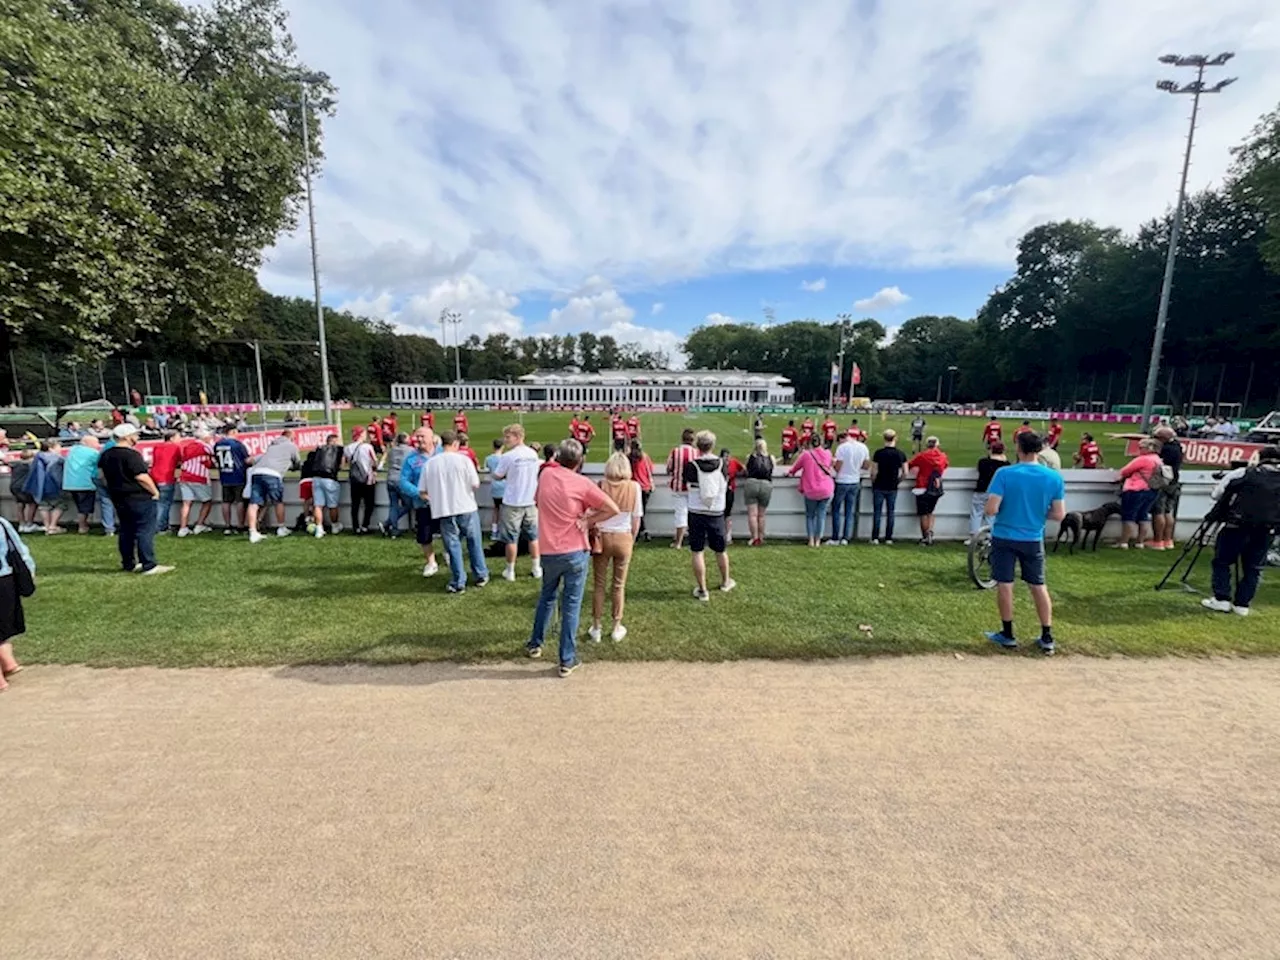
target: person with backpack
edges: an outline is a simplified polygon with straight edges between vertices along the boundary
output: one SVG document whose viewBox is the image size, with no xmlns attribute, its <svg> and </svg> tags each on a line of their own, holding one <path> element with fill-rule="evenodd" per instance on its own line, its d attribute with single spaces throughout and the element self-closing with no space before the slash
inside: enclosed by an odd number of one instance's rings
<svg viewBox="0 0 1280 960">
<path fill-rule="evenodd" d="M 353 429 L 352 442 L 345 448 L 344 459 L 347 463 L 351 494 L 351 513 L 353 532 L 357 535 L 368 534 L 376 503 L 376 488 L 377 452 L 361 426 Z"/>
<path fill-rule="evenodd" d="M 681 479 L 686 490 L 688 510 L 688 533 L 695 584 L 693 595 L 698 601 L 709 602 L 704 551 L 709 544 L 715 554 L 721 578 L 720 591 L 728 593 L 737 586 L 730 574 L 724 516 L 728 487 L 728 479 L 725 464 L 714 452 L 716 438 L 714 433 L 704 430 L 695 434 L 692 440 L 697 456 L 683 464 Z"/>
<path fill-rule="evenodd" d="M 834 494 L 834 474 L 832 453 L 823 446 L 818 436 L 810 435 L 805 449 L 788 471 L 788 476 L 800 475 L 799 490 L 805 501 L 805 518 L 808 546 L 812 548 L 820 546 L 825 526 L 829 504 Z"/>
<path fill-rule="evenodd" d="M 926 440 L 926 449 L 915 455 L 907 464 L 915 480 L 913 492 L 916 498 L 917 512 L 921 535 L 920 546 L 930 546 L 934 544 L 935 509 L 944 492 L 943 476 L 949 465 L 949 460 L 941 449 L 938 437 L 930 435 Z"/>
<path fill-rule="evenodd" d="M 1210 611 L 1248 616 L 1258 587 L 1271 538 L 1280 527 L 1280 446 L 1266 446 L 1258 452 L 1256 464 L 1228 472 L 1211 493 L 1217 504 L 1215 510 L 1224 520 L 1216 539 L 1212 567 L 1213 598 L 1202 599 L 1202 605 Z M 1238 565 L 1241 572 L 1232 596 L 1232 571 Z"/>
<path fill-rule="evenodd" d="M 745 467 L 746 476 L 743 482 L 744 503 L 746 507 L 750 546 L 762 546 L 765 538 L 765 517 L 771 500 L 773 472 L 777 463 L 769 453 L 764 437 L 756 438 L 752 454 L 748 457 Z"/>
<path fill-rule="evenodd" d="M 330 523 L 329 533 L 340 534 L 343 526 L 339 523 L 341 488 L 337 478 L 345 455 L 337 434 L 329 434 L 324 445 L 316 449 L 311 460 L 314 533 L 317 538 L 324 536 L 325 514 L 327 510 Z"/>
</svg>

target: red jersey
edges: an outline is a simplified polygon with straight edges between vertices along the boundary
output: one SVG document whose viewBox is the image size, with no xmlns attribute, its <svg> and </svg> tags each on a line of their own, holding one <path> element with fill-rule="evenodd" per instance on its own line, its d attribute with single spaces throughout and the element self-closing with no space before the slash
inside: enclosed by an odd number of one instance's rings
<svg viewBox="0 0 1280 960">
<path fill-rule="evenodd" d="M 1033 432 L 1033 428 L 1029 425 L 1023 424 L 1016 428 L 1013 437 L 1016 442 L 1018 437 L 1025 433 L 1029 433 Z"/>
<path fill-rule="evenodd" d="M 1096 469 L 1101 459 L 1101 453 L 1099 445 L 1095 442 L 1091 441 L 1082 441 L 1080 445 L 1078 455 L 1080 459 L 1082 467 L 1086 469 Z"/>
<path fill-rule="evenodd" d="M 580 443 L 582 439 L 580 434 L 581 428 L 581 423 L 576 416 L 571 419 L 569 427 L 569 436 L 573 439 L 578 440 Z"/>
<path fill-rule="evenodd" d="M 835 440 L 838 429 L 836 422 L 829 418 L 823 422 L 821 427 L 824 440 L 830 442 Z"/>
<path fill-rule="evenodd" d="M 802 423 L 801 430 L 801 438 L 806 440 L 812 436 L 815 430 L 815 425 L 811 419 L 807 419 Z"/>
<path fill-rule="evenodd" d="M 212 449 L 200 440 L 190 439 L 183 442 L 179 448 L 182 460 L 179 482 L 191 484 L 210 484 L 210 469 L 213 465 Z"/>
<path fill-rule="evenodd" d="M 181 445 L 177 443 L 164 442 L 156 445 L 152 450 L 152 456 L 150 474 L 155 483 L 170 485 L 174 484 L 179 464 L 181 460 Z"/>
<path fill-rule="evenodd" d="M 616 439 L 625 439 L 627 431 L 626 422 L 621 416 L 612 418 L 611 423 L 612 436 Z"/>
<path fill-rule="evenodd" d="M 1000 440 L 1002 436 L 1002 425 L 999 421 L 993 420 L 985 425 L 983 432 L 983 441 L 985 445 L 989 446 L 993 443 Z"/>
<path fill-rule="evenodd" d="M 1054 424 L 1049 427 L 1047 435 L 1048 446 L 1057 450 L 1063 430 L 1061 424 Z"/>
<path fill-rule="evenodd" d="M 465 412 L 460 412 L 454 416 L 453 421 L 454 428 L 456 432 L 469 432 L 469 425 L 467 416 Z"/>
<path fill-rule="evenodd" d="M 696 448 L 685 443 L 672 450 L 667 459 L 668 484 L 671 490 L 678 493 L 686 493 L 688 488 L 683 477 L 685 465 L 693 461 L 697 456 Z"/>
<path fill-rule="evenodd" d="M 580 425 L 580 434 L 578 438 L 580 443 L 588 446 L 595 436 L 595 427 L 588 421 L 583 420 Z"/>
<path fill-rule="evenodd" d="M 632 461 L 632 479 L 640 486 L 643 491 L 651 492 L 653 488 L 653 462 L 647 454 L 643 454 L 640 459 Z"/>
<path fill-rule="evenodd" d="M 919 469 L 913 485 L 918 489 L 924 489 L 928 487 L 929 480 L 934 473 L 944 473 L 949 465 L 949 460 L 942 450 L 935 448 L 927 449 L 916 455 L 909 461 L 908 468 Z"/>
<path fill-rule="evenodd" d="M 435 422 L 434 412 L 427 412 L 421 416 L 421 424 L 429 428 L 434 430 Z"/>
<path fill-rule="evenodd" d="M 478 471 L 479 468 L 479 464 L 477 456 L 473 448 L 468 446 L 460 448 L 460 451 L 468 456 Z"/>
<path fill-rule="evenodd" d="M 638 436 L 640 424 L 638 417 L 634 416 L 627 420 L 626 427 L 626 432 L 628 437 L 633 439 Z"/>
<path fill-rule="evenodd" d="M 867 438 L 867 434 L 862 429 L 855 425 L 851 425 L 847 432 L 847 436 L 852 439 L 862 442 L 866 442 Z"/>
<path fill-rule="evenodd" d="M 744 464 L 734 457 L 730 457 L 726 466 L 728 485 L 728 490 L 736 490 L 736 482 L 738 475 L 744 472 L 745 468 Z"/>
<path fill-rule="evenodd" d="M 784 427 L 781 434 L 782 440 L 782 450 L 789 451 L 795 450 L 798 442 L 798 433 L 793 426 Z"/>
</svg>

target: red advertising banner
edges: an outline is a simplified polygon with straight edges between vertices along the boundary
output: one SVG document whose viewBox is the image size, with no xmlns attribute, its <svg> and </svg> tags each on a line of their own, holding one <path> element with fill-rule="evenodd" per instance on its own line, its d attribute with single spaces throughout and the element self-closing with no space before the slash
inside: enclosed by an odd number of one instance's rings
<svg viewBox="0 0 1280 960">
<path fill-rule="evenodd" d="M 1219 440 L 1184 439 L 1179 440 L 1184 453 L 1184 463 L 1189 465 L 1228 468 L 1233 460 L 1246 461 L 1263 448 L 1264 444 Z M 1130 457 L 1138 454 L 1139 438 L 1129 437 L 1125 453 Z"/>
<path fill-rule="evenodd" d="M 294 441 L 301 451 L 308 451 L 323 444 L 327 436 L 337 432 L 336 426 L 322 425 L 294 428 Z M 264 431 L 243 432 L 237 437 L 247 448 L 251 456 L 257 457 L 265 451 L 270 442 L 282 434 L 282 428 Z M 147 463 L 151 463 L 153 449 L 163 441 L 155 440 L 146 440 L 137 442 L 136 448 L 142 455 Z M 5 450 L 0 458 L 0 463 L 17 459 L 19 452 Z M 63 447 L 61 452 L 64 454 L 75 443 L 68 441 L 68 445 Z M 216 443 L 217 435 L 213 439 Z"/>
</svg>

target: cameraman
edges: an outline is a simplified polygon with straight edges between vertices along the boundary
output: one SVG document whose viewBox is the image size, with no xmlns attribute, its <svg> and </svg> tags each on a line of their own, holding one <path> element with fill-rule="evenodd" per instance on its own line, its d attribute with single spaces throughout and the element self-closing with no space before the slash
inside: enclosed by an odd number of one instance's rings
<svg viewBox="0 0 1280 960">
<path fill-rule="evenodd" d="M 1205 608 L 1218 612 L 1247 615 L 1258 586 L 1272 532 L 1280 523 L 1280 447 L 1268 446 L 1259 451 L 1256 464 L 1234 470 L 1226 474 L 1211 493 L 1224 524 L 1217 536 L 1212 567 L 1213 598 L 1201 601 Z M 1231 599 L 1232 568 L 1238 561 L 1242 568 L 1233 603 Z"/>
</svg>

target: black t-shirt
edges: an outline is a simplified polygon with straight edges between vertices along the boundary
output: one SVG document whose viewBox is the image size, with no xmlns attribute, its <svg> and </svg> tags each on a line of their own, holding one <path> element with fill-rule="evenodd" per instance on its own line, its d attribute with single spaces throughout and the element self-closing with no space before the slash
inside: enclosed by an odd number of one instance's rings
<svg viewBox="0 0 1280 960">
<path fill-rule="evenodd" d="M 133 498 L 150 499 L 152 495 L 135 478 L 148 473 L 146 462 L 140 453 L 133 447 L 115 446 L 103 452 L 99 459 L 99 467 L 104 476 L 108 491 L 114 499 L 129 499 Z"/>
<path fill-rule="evenodd" d="M 1009 460 L 1000 460 L 989 457 L 980 458 L 977 466 L 978 472 L 978 478 L 975 493 L 987 493 L 992 479 L 998 470 L 1009 465 Z"/>
<path fill-rule="evenodd" d="M 748 459 L 746 465 L 746 471 L 748 479 L 771 480 L 774 466 L 773 461 L 768 455 L 753 453 Z"/>
<path fill-rule="evenodd" d="M 1180 479 L 1180 468 L 1182 464 L 1184 455 L 1182 447 L 1177 440 L 1171 440 L 1164 443 L 1161 448 L 1160 455 L 1162 462 L 1170 467 L 1173 471 L 1175 480 Z"/>
<path fill-rule="evenodd" d="M 872 459 L 877 468 L 876 476 L 872 484 L 872 489 L 885 491 L 897 489 L 901 468 L 907 461 L 905 454 L 897 448 L 885 446 L 873 453 Z"/>
</svg>

